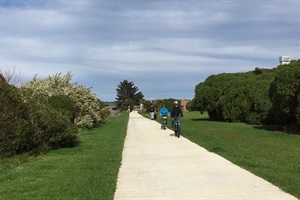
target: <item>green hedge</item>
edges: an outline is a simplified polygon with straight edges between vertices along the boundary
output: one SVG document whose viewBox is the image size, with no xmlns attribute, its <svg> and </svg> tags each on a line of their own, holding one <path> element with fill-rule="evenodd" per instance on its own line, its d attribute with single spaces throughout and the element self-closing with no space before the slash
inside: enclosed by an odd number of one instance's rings
<svg viewBox="0 0 300 200">
<path fill-rule="evenodd" d="M 300 124 L 300 60 L 296 61 L 292 61 L 289 65 L 283 65 L 278 67 L 277 72 L 273 81 L 270 87 L 270 95 L 272 103 L 272 110 L 274 117 L 275 122 L 279 124 Z"/>
<path fill-rule="evenodd" d="M 294 125 L 298 127 L 300 123 L 300 60 L 294 61 L 287 65 L 283 65 L 273 69 L 263 69 L 257 68 L 253 71 L 242 73 L 226 73 L 209 76 L 205 81 L 198 84 L 195 88 L 195 96 L 191 104 L 191 109 L 203 112 L 207 111 L 211 120 L 235 122 L 244 122 L 250 124 L 265 124 Z"/>
<path fill-rule="evenodd" d="M 268 87 L 274 76 L 276 70 L 263 70 L 261 74 L 254 71 L 245 73 L 238 73 L 213 75 L 207 78 L 204 82 L 197 85 L 195 91 L 195 97 L 192 103 L 192 108 L 203 112 L 207 111 L 212 120 L 236 122 L 245 122 L 251 124 L 259 124 L 268 121 L 268 112 L 271 107 L 271 103 L 268 96 Z"/>
</svg>

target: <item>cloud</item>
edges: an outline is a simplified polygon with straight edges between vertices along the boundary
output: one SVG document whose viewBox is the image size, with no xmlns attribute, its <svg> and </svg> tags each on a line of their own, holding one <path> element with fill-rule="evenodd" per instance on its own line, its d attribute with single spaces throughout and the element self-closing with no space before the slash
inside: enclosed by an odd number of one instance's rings
<svg viewBox="0 0 300 200">
<path fill-rule="evenodd" d="M 125 0 L 34 0 L 24 1 L 12 0 L 10 1 L 0 1 L 0 67 L 14 67 L 22 72 L 28 81 L 36 74 L 41 77 L 45 77 L 58 73 L 72 72 L 74 81 L 90 87 L 98 94 L 100 99 L 109 101 L 114 99 L 116 95 L 115 89 L 120 81 L 127 79 L 134 82 L 144 94 L 146 98 L 193 98 L 195 85 L 203 81 L 211 74 L 238 72 L 252 70 L 256 67 L 274 68 L 279 64 L 278 57 L 282 55 L 289 55 L 294 59 L 300 59 L 300 2 L 292 0 L 282 1 L 273 0 L 263 1 L 256 0 L 250 1 L 221 0 L 203 1 L 194 0 L 180 1 L 161 1 L 157 0 L 147 1 Z"/>
</svg>

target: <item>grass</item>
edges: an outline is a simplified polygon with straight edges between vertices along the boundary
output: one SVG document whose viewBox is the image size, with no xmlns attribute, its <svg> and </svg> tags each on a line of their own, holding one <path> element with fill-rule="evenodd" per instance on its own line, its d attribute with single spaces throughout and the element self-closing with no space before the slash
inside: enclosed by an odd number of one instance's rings
<svg viewBox="0 0 300 200">
<path fill-rule="evenodd" d="M 25 155 L 18 156 L 7 159 L 1 162 L 0 167 L 0 200 L 13 199 L 73 199 L 113 199 L 116 186 L 117 177 L 121 161 L 122 152 L 125 138 L 128 120 L 128 113 L 125 113 L 120 116 L 112 118 L 109 122 L 98 128 L 81 132 L 80 137 L 82 142 L 80 146 L 73 148 L 58 149 L 47 154 L 34 157 L 29 157 Z"/>
<path fill-rule="evenodd" d="M 253 126 L 240 123 L 230 123 L 209 121 L 207 115 L 202 115 L 198 112 L 187 112 L 182 119 L 181 117 L 182 131 L 182 135 L 190 140 L 212 152 L 216 153 L 245 169 L 259 176 L 300 199 L 300 135 L 289 135 L 281 132 L 267 131 L 273 128 L 269 125 L 266 130 L 264 126 Z M 150 118 L 147 113 L 142 113 L 146 117 Z M 169 129 L 172 123 L 168 123 Z M 160 117 L 156 120 L 160 122 Z"/>
<path fill-rule="evenodd" d="M 122 115 L 111 119 L 108 123 L 96 129 L 86 130 L 82 132 L 80 137 L 82 142 L 80 146 L 73 148 L 58 149 L 47 154 L 34 157 L 30 157 L 25 154 L 0 161 L 0 200 L 14 199 L 113 199 L 116 187 L 117 175 L 119 170 L 126 131 L 128 119 L 128 113 L 123 113 Z M 263 178 L 300 199 L 300 136 L 294 135 L 289 135 L 279 132 L 273 132 L 265 130 L 263 126 L 252 126 L 240 123 L 226 123 L 209 121 L 207 115 L 202 115 L 198 112 L 184 113 L 184 117 L 181 120 L 183 136 L 209 150 L 218 154 L 234 163 Z M 141 113 L 146 117 L 147 113 Z M 172 124 L 168 123 L 169 128 Z M 269 130 L 273 127 L 267 127 Z M 157 121 L 160 121 L 159 116 Z"/>
</svg>

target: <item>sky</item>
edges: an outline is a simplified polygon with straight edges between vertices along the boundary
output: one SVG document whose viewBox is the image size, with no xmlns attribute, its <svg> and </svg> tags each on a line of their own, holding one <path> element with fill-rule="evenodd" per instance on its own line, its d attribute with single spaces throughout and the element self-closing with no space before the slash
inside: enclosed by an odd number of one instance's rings
<svg viewBox="0 0 300 200">
<path fill-rule="evenodd" d="M 14 70 L 20 74 L 24 82 L 29 81 L 35 76 L 42 79 L 59 73 L 63 75 L 70 71 L 73 75 L 72 82 L 91 88 L 101 101 L 115 101 L 117 87 L 122 81 L 127 80 L 134 83 L 144 95 L 145 100 L 170 98 L 181 99 L 193 99 L 195 86 L 212 74 L 244 72 L 253 70 L 257 67 L 264 68 L 274 68 L 279 66 L 279 56 L 291 56 L 292 60 L 300 60 L 300 0 L 0 0 L 0 69 Z"/>
</svg>

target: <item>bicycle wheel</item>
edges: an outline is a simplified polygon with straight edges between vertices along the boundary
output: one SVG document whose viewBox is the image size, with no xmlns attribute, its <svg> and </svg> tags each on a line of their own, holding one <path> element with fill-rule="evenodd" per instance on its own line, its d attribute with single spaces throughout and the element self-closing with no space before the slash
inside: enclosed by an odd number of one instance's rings
<svg viewBox="0 0 300 200">
<path fill-rule="evenodd" d="M 162 125 L 162 129 L 165 130 L 166 128 L 166 122 L 167 121 L 163 120 Z"/>
</svg>

